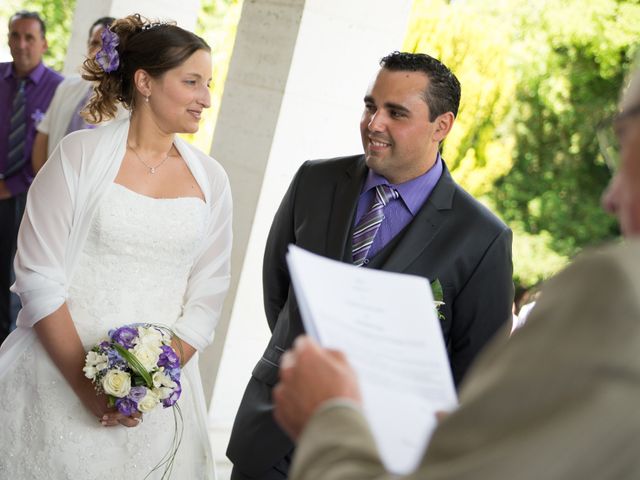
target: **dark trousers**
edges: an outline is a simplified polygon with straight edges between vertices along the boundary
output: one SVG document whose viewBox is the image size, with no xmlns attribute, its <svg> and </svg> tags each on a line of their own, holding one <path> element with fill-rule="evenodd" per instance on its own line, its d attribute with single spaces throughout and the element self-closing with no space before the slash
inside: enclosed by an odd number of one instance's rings
<svg viewBox="0 0 640 480">
<path fill-rule="evenodd" d="M 230 480 L 286 480 L 288 477 L 288 473 L 291 462 L 292 452 L 270 469 L 257 477 L 251 477 L 246 475 L 241 472 L 234 466 L 232 470 Z"/>
<path fill-rule="evenodd" d="M 24 211 L 27 193 L 23 193 L 5 200 L 0 200 L 0 344 L 15 326 L 17 313 L 20 308 L 19 298 L 8 290 L 14 281 L 13 262 L 16 251 L 17 234 Z"/>
</svg>

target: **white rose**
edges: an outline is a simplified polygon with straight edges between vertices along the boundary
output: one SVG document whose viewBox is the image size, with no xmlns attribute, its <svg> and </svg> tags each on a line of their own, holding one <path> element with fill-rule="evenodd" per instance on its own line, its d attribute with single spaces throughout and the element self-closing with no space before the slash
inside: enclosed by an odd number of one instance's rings
<svg viewBox="0 0 640 480">
<path fill-rule="evenodd" d="M 172 388 L 175 388 L 176 384 L 169 376 L 165 374 L 163 370 L 154 373 L 152 378 L 154 387 L 158 388 L 164 386 Z"/>
<path fill-rule="evenodd" d="M 163 336 L 161 331 L 153 327 L 138 327 L 138 334 L 137 345 L 144 345 L 148 347 L 160 349 L 163 341 Z"/>
<path fill-rule="evenodd" d="M 147 389 L 147 393 L 143 399 L 138 402 L 138 409 L 143 413 L 147 413 L 154 409 L 159 403 L 160 399 L 157 393 L 151 390 Z"/>
<path fill-rule="evenodd" d="M 131 351 L 133 354 L 148 372 L 157 369 L 157 363 L 161 352 L 160 348 L 156 348 L 146 345 L 142 343 L 138 343 Z"/>
<path fill-rule="evenodd" d="M 105 393 L 119 398 L 123 398 L 129 394 L 131 387 L 131 379 L 129 373 L 117 369 L 113 369 L 108 371 L 103 379 L 102 384 Z"/>
<path fill-rule="evenodd" d="M 108 358 L 105 354 L 100 354 L 94 351 L 89 351 L 87 355 L 83 369 L 86 377 L 93 380 L 98 373 L 108 368 Z"/>
<path fill-rule="evenodd" d="M 164 400 L 169 397 L 170 397 L 173 392 L 173 388 L 163 387 L 153 388 L 153 392 L 157 395 L 160 400 Z"/>
</svg>

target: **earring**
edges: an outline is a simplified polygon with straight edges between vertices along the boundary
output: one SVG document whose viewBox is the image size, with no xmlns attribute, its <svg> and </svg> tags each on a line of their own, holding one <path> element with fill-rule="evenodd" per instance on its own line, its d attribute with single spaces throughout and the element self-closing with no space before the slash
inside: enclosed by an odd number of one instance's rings
<svg viewBox="0 0 640 480">
<path fill-rule="evenodd" d="M 148 103 L 149 103 L 149 99 L 150 97 L 149 95 L 145 97 L 145 102 Z"/>
</svg>

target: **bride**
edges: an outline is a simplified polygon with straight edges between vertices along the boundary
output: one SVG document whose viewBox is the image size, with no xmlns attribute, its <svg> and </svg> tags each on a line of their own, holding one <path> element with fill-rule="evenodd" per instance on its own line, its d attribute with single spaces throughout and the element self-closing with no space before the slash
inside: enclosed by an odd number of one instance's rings
<svg viewBox="0 0 640 480">
<path fill-rule="evenodd" d="M 31 186 L 19 235 L 14 289 L 20 296 L 23 306 L 18 318 L 18 327 L 3 344 L 0 353 L 0 478 L 27 479 L 35 478 L 132 479 L 161 478 L 162 468 L 147 476 L 171 448 L 175 430 L 173 409 L 156 408 L 141 418 L 138 414 L 128 417 L 107 406 L 106 397 L 97 394 L 83 372 L 85 352 L 107 335 L 108 330 L 130 323 L 145 322 L 170 326 L 176 335 L 183 366 L 180 406 L 184 419 L 184 435 L 174 462 L 173 478 L 208 479 L 215 476 L 206 426 L 205 403 L 195 353 L 210 344 L 228 286 L 231 242 L 231 194 L 226 174 L 218 163 L 175 136 L 176 132 L 196 133 L 203 109 L 210 107 L 209 84 L 212 70 L 210 49 L 203 39 L 172 24 L 151 24 L 135 14 L 115 22 L 103 35 L 103 45 L 96 57 L 85 60 L 85 78 L 95 82 L 95 92 L 85 112 L 93 122 L 112 117 L 119 101 L 132 112 L 130 118 L 93 130 L 78 131 L 64 138 Z"/>
</svg>

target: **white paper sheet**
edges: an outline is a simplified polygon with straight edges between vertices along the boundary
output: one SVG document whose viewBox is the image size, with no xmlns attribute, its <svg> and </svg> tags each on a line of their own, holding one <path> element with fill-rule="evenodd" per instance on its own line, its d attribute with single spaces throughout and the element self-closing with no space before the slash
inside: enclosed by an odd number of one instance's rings
<svg viewBox="0 0 640 480">
<path fill-rule="evenodd" d="M 404 474 L 412 472 L 417 467 L 436 424 L 435 412 L 453 410 L 457 402 L 452 376 L 430 286 L 425 278 L 358 267 L 327 259 L 290 244 L 287 260 L 296 296 L 306 331 L 324 347 L 342 350 L 357 373 L 363 397 L 363 410 L 369 422 L 385 466 L 391 473 Z"/>
</svg>

